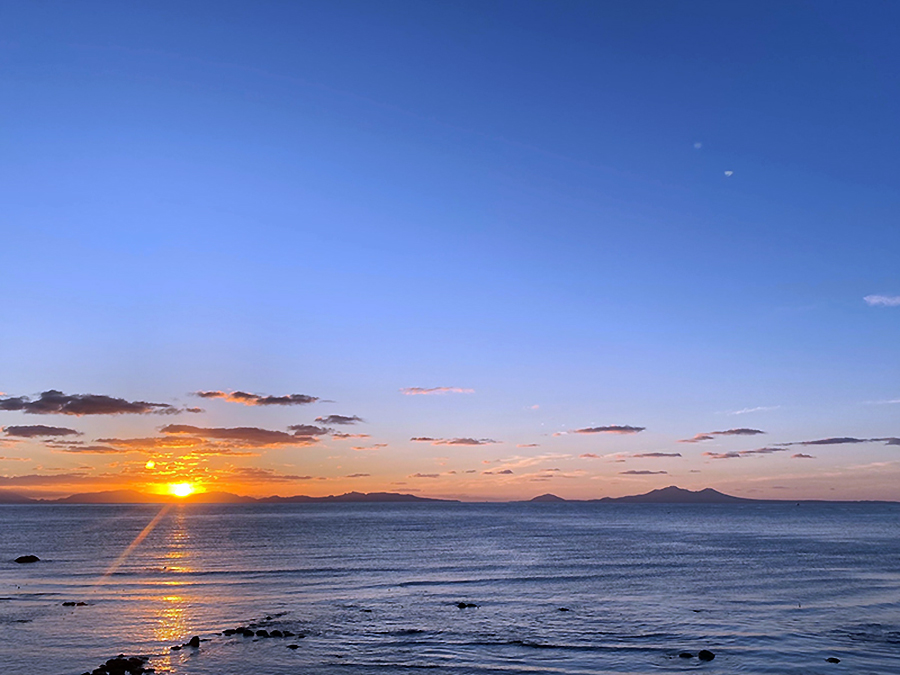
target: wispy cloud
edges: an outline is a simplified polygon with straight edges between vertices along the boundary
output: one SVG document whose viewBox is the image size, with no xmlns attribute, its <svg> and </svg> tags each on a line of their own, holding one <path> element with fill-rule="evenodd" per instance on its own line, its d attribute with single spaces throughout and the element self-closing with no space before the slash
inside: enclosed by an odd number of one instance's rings
<svg viewBox="0 0 900 675">
<path fill-rule="evenodd" d="M 801 453 L 797 453 L 792 455 L 791 454 L 791 458 L 802 459 L 811 459 L 815 458 L 814 456 L 807 454 Z"/>
<path fill-rule="evenodd" d="M 313 425 L 297 424 L 299 425 L 291 425 L 287 427 L 290 431 L 293 431 L 295 436 L 319 436 L 328 434 L 332 431 L 330 429 Z"/>
<path fill-rule="evenodd" d="M 250 467 L 238 467 L 231 470 L 229 477 L 238 479 L 243 483 L 276 483 L 313 480 L 313 476 L 305 475 L 283 474 L 270 469 Z"/>
<path fill-rule="evenodd" d="M 878 306 L 893 307 L 900 306 L 900 296 L 872 295 L 868 295 L 863 298 L 866 303 L 871 306 Z"/>
<path fill-rule="evenodd" d="M 866 438 L 846 437 L 832 437 L 828 438 L 788 443 L 781 444 L 785 446 L 823 446 L 882 442 L 886 445 L 900 445 L 900 438 L 896 437 Z"/>
<path fill-rule="evenodd" d="M 134 401 L 102 395 L 88 394 L 67 395 L 57 390 L 49 390 L 41 393 L 36 400 L 30 400 L 29 397 L 23 396 L 0 399 L 0 411 L 20 411 L 30 414 L 60 414 L 77 416 L 90 415 L 147 414 L 174 414 L 197 410 L 179 408 L 169 404 Z"/>
<path fill-rule="evenodd" d="M 684 443 L 694 443 L 712 440 L 717 436 L 750 436 L 754 435 L 765 434 L 765 432 L 757 429 L 745 428 L 735 428 L 726 430 L 700 433 L 689 439 L 682 439 L 677 442 Z"/>
<path fill-rule="evenodd" d="M 286 432 L 255 427 L 214 428 L 200 427 L 189 425 L 167 425 L 160 430 L 165 434 L 194 436 L 206 440 L 226 441 L 236 444 L 257 447 L 271 447 L 309 445 L 318 440 L 312 436 L 290 434 Z"/>
<path fill-rule="evenodd" d="M 358 452 L 367 451 L 372 451 L 387 447 L 388 447 L 388 443 L 378 443 L 368 446 L 353 446 L 351 449 Z"/>
<path fill-rule="evenodd" d="M 71 446 L 55 447 L 54 452 L 74 454 L 125 454 L 133 452 L 138 452 L 138 450 L 126 448 L 117 448 L 105 445 L 88 445 L 84 446 Z"/>
<path fill-rule="evenodd" d="M 780 406 L 758 406 L 756 407 L 746 408 L 732 411 L 728 411 L 724 414 L 731 415 L 739 415 L 775 410 L 780 408 Z"/>
<path fill-rule="evenodd" d="M 250 406 L 291 405 L 303 405 L 313 403 L 320 399 L 316 397 L 302 394 L 292 394 L 279 396 L 254 394 L 241 391 L 228 392 L 215 390 L 216 391 L 202 391 L 194 392 L 194 395 L 207 399 L 221 399 Z"/>
<path fill-rule="evenodd" d="M 453 393 L 464 394 L 471 394 L 475 393 L 474 389 L 455 387 L 434 387 L 430 388 L 414 387 L 410 387 L 399 390 L 405 395 L 440 395 Z"/>
<path fill-rule="evenodd" d="M 416 442 L 428 442 L 434 445 L 469 446 L 478 446 L 501 443 L 502 442 L 488 438 L 477 439 L 466 437 L 454 438 L 450 439 L 427 437 L 413 437 L 409 440 Z"/>
<path fill-rule="evenodd" d="M 356 474 L 352 474 L 345 476 L 343 477 L 345 478 L 357 478 L 370 477 L 371 474 L 365 473 L 354 473 Z"/>
<path fill-rule="evenodd" d="M 530 443 L 528 444 L 517 444 L 516 448 L 531 448 L 540 447 L 540 445 L 535 443 Z"/>
<path fill-rule="evenodd" d="M 415 473 L 416 474 L 409 475 L 408 478 L 425 478 L 430 479 L 439 478 L 440 474 Z"/>
<path fill-rule="evenodd" d="M 40 425 L 32 425 L 28 426 L 8 426 L 3 428 L 4 433 L 9 436 L 28 438 L 45 437 L 60 437 L 82 435 L 79 431 L 73 429 Z"/>
<path fill-rule="evenodd" d="M 766 455 L 784 452 L 788 450 L 784 447 L 765 447 L 751 450 L 723 452 L 719 453 L 715 452 L 703 452 L 702 455 L 713 459 L 730 459 L 758 455 Z"/>
<path fill-rule="evenodd" d="M 364 420 L 357 416 L 347 416 L 334 414 L 323 417 L 318 417 L 314 420 L 323 424 L 346 425 L 356 424 L 358 422 L 364 422 Z"/>
<path fill-rule="evenodd" d="M 650 452 L 651 453 L 645 453 L 633 454 L 629 457 L 638 458 L 654 458 L 677 457 L 682 457 L 681 453 Z"/>
<path fill-rule="evenodd" d="M 626 471 L 619 472 L 620 475 L 660 475 L 667 474 L 667 471 L 660 471 L 638 470 L 630 470 Z"/>
<path fill-rule="evenodd" d="M 582 434 L 611 434 L 624 435 L 635 434 L 644 431 L 647 427 L 642 427 L 626 425 L 610 425 L 606 426 L 588 427 L 574 430 L 567 433 Z M 565 435 L 564 433 L 558 432 L 553 435 Z"/>
<path fill-rule="evenodd" d="M 370 438 L 370 434 L 366 434 L 362 433 L 358 434 L 354 434 L 338 432 L 332 434 L 332 439 L 355 439 Z"/>
</svg>

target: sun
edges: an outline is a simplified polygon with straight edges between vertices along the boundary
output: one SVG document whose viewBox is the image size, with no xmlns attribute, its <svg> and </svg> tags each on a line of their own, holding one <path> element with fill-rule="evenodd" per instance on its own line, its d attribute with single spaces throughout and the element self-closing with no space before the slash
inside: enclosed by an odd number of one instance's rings
<svg viewBox="0 0 900 675">
<path fill-rule="evenodd" d="M 195 489 L 193 485 L 189 483 L 172 483 L 168 485 L 169 493 L 178 497 L 186 497 L 193 493 Z"/>
</svg>

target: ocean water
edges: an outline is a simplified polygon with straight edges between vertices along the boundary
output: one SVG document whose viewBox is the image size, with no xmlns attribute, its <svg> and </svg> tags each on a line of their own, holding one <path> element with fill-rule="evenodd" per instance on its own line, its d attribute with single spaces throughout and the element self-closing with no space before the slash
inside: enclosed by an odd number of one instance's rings
<svg viewBox="0 0 900 675">
<path fill-rule="evenodd" d="M 0 671 L 4 675 L 79 675 L 118 653 L 147 655 L 158 673 L 211 675 L 382 674 L 438 670 L 453 674 L 555 673 L 560 674 L 746 673 L 895 675 L 900 672 L 900 505 L 832 504 L 672 505 L 576 504 L 437 504 L 182 505 L 0 506 Z M 293 631 L 304 637 L 260 638 L 221 635 L 222 630 L 240 625 Z M 717 658 L 706 663 L 677 654 L 712 650 Z M 37 554 L 43 561 L 25 566 L 10 561 L 22 554 Z M 195 635 L 203 639 L 199 648 L 169 649 Z"/>
</svg>

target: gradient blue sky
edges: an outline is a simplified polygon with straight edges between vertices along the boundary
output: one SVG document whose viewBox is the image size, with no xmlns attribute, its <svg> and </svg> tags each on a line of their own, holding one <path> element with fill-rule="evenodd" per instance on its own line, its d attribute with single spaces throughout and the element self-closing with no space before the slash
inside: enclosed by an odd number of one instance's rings
<svg viewBox="0 0 900 675">
<path fill-rule="evenodd" d="M 155 452 L 65 452 L 39 436 L 0 435 L 0 486 L 32 494 L 58 494 L 164 480 L 142 467 L 150 455 L 175 478 L 256 494 L 324 494 L 358 488 L 475 499 L 527 498 L 546 491 L 574 498 L 627 494 L 672 484 L 719 489 L 744 496 L 900 499 L 900 445 L 879 440 L 900 437 L 900 193 L 897 176 L 900 108 L 900 4 L 838 2 L 0 2 L 0 282 L 3 286 L 0 385 L 6 399 L 55 390 L 204 408 L 203 413 L 66 416 L 0 409 L 0 426 L 49 425 L 79 431 L 78 442 L 160 438 L 166 424 L 281 430 L 331 414 L 357 415 L 366 421 L 340 428 L 370 436 L 352 441 L 322 434 L 314 444 L 229 445 L 252 454 Z M 320 397 L 309 405 L 250 406 L 190 395 L 201 389 Z M 793 446 L 772 453 L 714 456 L 832 437 L 869 441 Z M 743 428 L 766 432 L 679 443 L 701 433 Z M 484 445 L 434 445 L 412 437 L 499 440 Z M 409 396 L 407 387 L 457 387 L 472 392 Z M 603 426 L 645 427 L 635 434 L 570 432 Z"/>
</svg>

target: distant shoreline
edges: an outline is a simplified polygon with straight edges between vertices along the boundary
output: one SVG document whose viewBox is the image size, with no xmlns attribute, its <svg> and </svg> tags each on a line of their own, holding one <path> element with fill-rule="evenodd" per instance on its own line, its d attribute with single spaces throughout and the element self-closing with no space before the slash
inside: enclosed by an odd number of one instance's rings
<svg viewBox="0 0 900 675">
<path fill-rule="evenodd" d="M 368 504 L 431 503 L 460 504 L 466 503 L 505 504 L 543 503 L 604 504 L 725 505 L 738 504 L 898 504 L 900 501 L 880 500 L 767 499 L 758 499 L 735 497 L 710 488 L 694 491 L 670 486 L 639 495 L 590 499 L 565 499 L 549 493 L 526 500 L 464 502 L 460 500 L 431 498 L 402 493 L 362 493 L 356 492 L 318 497 L 299 495 L 288 497 L 273 496 L 257 498 L 222 492 L 199 493 L 183 498 L 143 493 L 131 490 L 123 490 L 76 494 L 56 499 L 37 499 L 6 491 L 0 491 L 0 505 L 84 505 L 191 504 L 295 504 L 364 503 Z"/>
</svg>

